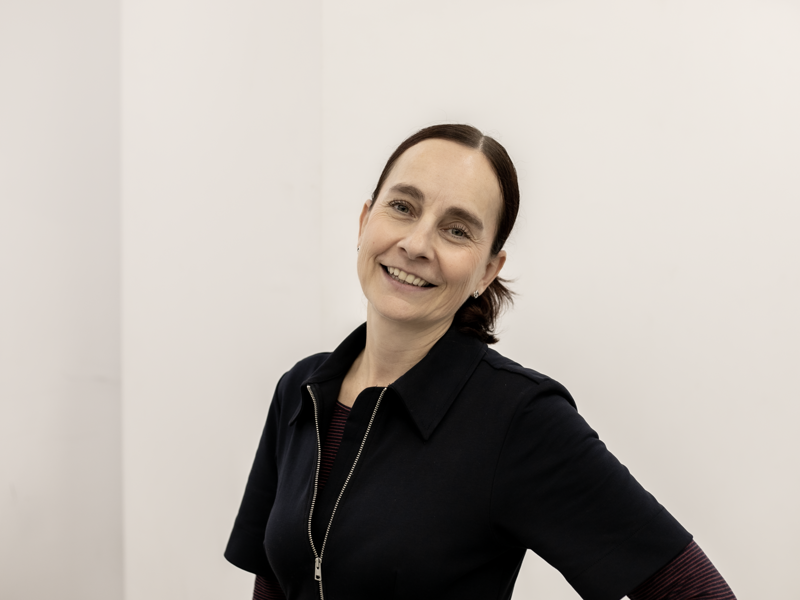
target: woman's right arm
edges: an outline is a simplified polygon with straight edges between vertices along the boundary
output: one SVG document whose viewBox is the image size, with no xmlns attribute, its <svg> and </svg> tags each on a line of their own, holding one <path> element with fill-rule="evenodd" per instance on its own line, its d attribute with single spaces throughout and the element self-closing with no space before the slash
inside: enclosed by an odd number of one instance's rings
<svg viewBox="0 0 800 600">
<path fill-rule="evenodd" d="M 263 542 L 266 528 L 276 493 L 278 477 L 277 451 L 281 416 L 280 394 L 282 378 L 278 385 L 269 409 L 267 419 L 248 479 L 244 495 L 225 552 L 225 558 L 234 565 L 251 573 L 263 575 L 266 579 L 275 578 L 266 555 Z"/>
</svg>

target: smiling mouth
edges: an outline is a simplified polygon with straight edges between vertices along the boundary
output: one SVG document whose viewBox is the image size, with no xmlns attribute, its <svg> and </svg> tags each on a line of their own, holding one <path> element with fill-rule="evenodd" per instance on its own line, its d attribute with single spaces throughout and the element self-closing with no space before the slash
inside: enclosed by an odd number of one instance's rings
<svg viewBox="0 0 800 600">
<path fill-rule="evenodd" d="M 428 287 L 436 287 L 436 286 L 415 275 L 407 273 L 395 267 L 388 267 L 384 265 L 381 265 L 384 270 L 394 279 L 402 283 L 419 287 L 427 288 Z"/>
</svg>

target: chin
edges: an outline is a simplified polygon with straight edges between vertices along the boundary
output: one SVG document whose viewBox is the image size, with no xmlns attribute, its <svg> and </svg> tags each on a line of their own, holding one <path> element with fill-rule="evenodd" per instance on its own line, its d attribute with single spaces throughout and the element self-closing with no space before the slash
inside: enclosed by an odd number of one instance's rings
<svg viewBox="0 0 800 600">
<path fill-rule="evenodd" d="M 373 300 L 368 297 L 369 307 L 370 312 L 385 319 L 401 322 L 411 322 L 419 320 L 425 320 L 425 315 L 416 307 L 410 305 L 406 302 L 395 298 L 380 297 Z"/>
<path fill-rule="evenodd" d="M 419 321 L 425 321 L 424 317 L 415 311 L 409 310 L 404 310 L 400 307 L 377 306 L 373 305 L 374 311 L 376 314 L 385 319 L 397 322 L 406 323 L 413 323 Z"/>
</svg>

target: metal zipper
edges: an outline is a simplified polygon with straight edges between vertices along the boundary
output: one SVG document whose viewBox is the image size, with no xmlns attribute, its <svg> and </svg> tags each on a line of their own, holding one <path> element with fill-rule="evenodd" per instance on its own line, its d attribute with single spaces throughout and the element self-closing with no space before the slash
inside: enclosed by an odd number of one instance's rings
<svg viewBox="0 0 800 600">
<path fill-rule="evenodd" d="M 377 401 L 355 459 L 335 503 L 323 540 L 319 553 L 315 547 L 312 535 L 312 521 L 318 490 L 322 453 L 319 423 L 318 403 L 309 384 L 307 388 L 313 402 L 316 434 L 318 451 L 313 493 L 308 522 L 308 534 L 311 548 L 315 558 L 314 578 L 319 584 L 320 600 L 324 600 L 321 565 L 327 540 L 336 511 L 345 490 L 354 472 L 357 463 L 361 455 L 383 396 L 388 388 L 383 388 Z"/>
</svg>

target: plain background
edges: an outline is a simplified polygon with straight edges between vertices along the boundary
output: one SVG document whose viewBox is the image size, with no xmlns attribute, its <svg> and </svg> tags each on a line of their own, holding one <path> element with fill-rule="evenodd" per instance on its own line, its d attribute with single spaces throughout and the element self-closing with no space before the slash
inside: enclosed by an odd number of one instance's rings
<svg viewBox="0 0 800 600">
<path fill-rule="evenodd" d="M 606 444 L 694 535 L 741 598 L 798 598 L 795 571 L 800 555 L 799 401 L 800 316 L 800 3 L 788 0 L 432 1 L 332 1 L 0 0 L 0 593 L 2 599 L 132 600 L 249 598 L 253 579 L 221 558 L 275 383 L 280 375 L 306 354 L 332 348 L 365 317 L 354 266 L 357 216 L 393 146 L 423 125 L 469 121 L 503 142 L 518 165 L 523 201 L 505 272 L 520 295 L 503 322 L 499 351 L 563 382 Z M 529 554 L 514 598 L 576 599 L 558 573 Z"/>
</svg>

